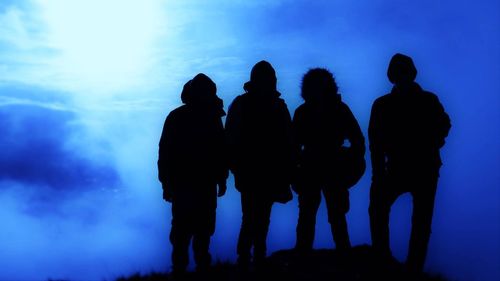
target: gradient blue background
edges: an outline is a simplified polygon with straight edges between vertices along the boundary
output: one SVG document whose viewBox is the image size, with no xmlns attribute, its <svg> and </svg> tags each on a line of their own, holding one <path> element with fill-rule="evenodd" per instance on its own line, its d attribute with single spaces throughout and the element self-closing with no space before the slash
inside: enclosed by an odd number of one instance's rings
<svg viewBox="0 0 500 281">
<path fill-rule="evenodd" d="M 453 127 L 442 152 L 444 163 L 442 167 L 426 270 L 458 280 L 500 280 L 500 1 L 311 1 L 265 0 L 243 1 L 215 0 L 211 1 L 27 0 L 2 0 L 0 4 L 0 280 L 39 280 L 43 279 L 102 280 L 136 272 L 165 271 L 170 264 L 170 206 L 162 201 L 160 186 L 156 179 L 157 145 L 165 115 L 180 104 L 180 92 L 185 81 L 201 71 L 212 77 L 226 106 L 239 94 L 253 64 L 262 59 L 270 61 L 276 68 L 279 88 L 291 112 L 300 104 L 300 78 L 309 67 L 328 67 L 336 77 L 344 100 L 352 109 L 366 135 L 370 109 L 373 100 L 391 89 L 385 73 L 389 59 L 397 51 L 413 57 L 419 72 L 417 80 L 425 89 L 437 93 L 451 118 Z M 241 219 L 239 197 L 233 186 L 231 177 L 227 195 L 219 200 L 216 232 L 212 240 L 212 252 L 217 259 L 234 261 L 236 240 Z M 351 209 L 348 218 L 353 245 L 370 243 L 368 217 L 369 171 L 351 192 Z M 294 246 L 297 204 L 296 197 L 291 203 L 274 206 L 268 242 L 270 252 Z M 405 259 L 410 226 L 411 197 L 405 195 L 395 203 L 391 217 L 391 242 L 396 258 Z M 319 213 L 315 247 L 333 248 L 323 203 Z"/>
</svg>

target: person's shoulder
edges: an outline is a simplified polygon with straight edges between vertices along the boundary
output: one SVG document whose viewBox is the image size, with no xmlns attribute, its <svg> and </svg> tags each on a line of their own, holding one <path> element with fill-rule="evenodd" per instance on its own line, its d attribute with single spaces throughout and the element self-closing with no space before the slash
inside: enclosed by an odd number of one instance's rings
<svg viewBox="0 0 500 281">
<path fill-rule="evenodd" d="M 440 100 L 439 99 L 438 96 L 434 93 L 429 91 L 423 90 L 422 92 L 422 96 L 428 100 L 431 101 L 435 102 Z"/>
<path fill-rule="evenodd" d="M 343 101 L 339 101 L 338 105 L 341 111 L 348 112 L 350 112 L 351 111 L 349 106 L 344 102 Z"/>
<path fill-rule="evenodd" d="M 233 112 L 236 110 L 237 112 L 240 107 L 241 109 L 242 104 L 246 102 L 244 102 L 245 98 L 244 94 L 240 94 L 233 99 L 229 105 L 229 112 Z"/>
<path fill-rule="evenodd" d="M 241 94 L 235 97 L 231 103 L 231 105 L 237 105 L 245 102 L 245 99 L 246 101 L 248 97 L 248 93 L 244 93 L 242 94 Z"/>
<path fill-rule="evenodd" d="M 278 97 L 277 99 L 276 97 L 276 102 L 279 106 L 286 107 L 287 107 L 285 100 L 282 98 Z"/>
<path fill-rule="evenodd" d="M 303 103 L 297 107 L 294 112 L 294 118 L 300 118 L 307 114 L 308 110 L 308 107 L 306 103 Z"/>
<path fill-rule="evenodd" d="M 187 114 L 189 110 L 187 106 L 185 105 L 181 105 L 170 112 L 167 116 L 166 120 L 173 120 L 183 116 L 183 115 Z"/>
<path fill-rule="evenodd" d="M 375 99 L 375 101 L 373 103 L 373 107 L 383 106 L 388 103 L 393 99 L 394 95 L 390 93 L 387 93 Z"/>
<path fill-rule="evenodd" d="M 178 115 L 179 114 L 184 114 L 188 112 L 189 110 L 190 112 L 189 106 L 188 106 L 184 104 L 185 105 L 182 105 L 178 107 L 173 110 L 172 110 L 170 114 Z"/>
<path fill-rule="evenodd" d="M 303 113 L 303 112 L 307 111 L 307 107 L 308 107 L 306 103 L 302 103 L 302 104 L 298 106 L 295 110 L 295 114 L 299 113 Z"/>
<path fill-rule="evenodd" d="M 392 93 L 387 93 L 381 96 L 376 99 L 375 98 L 375 102 L 385 102 L 391 100 L 395 95 Z"/>
<path fill-rule="evenodd" d="M 355 116 L 354 115 L 352 112 L 351 108 L 344 102 L 342 101 L 340 101 L 338 106 L 341 118 L 348 119 L 350 119 Z"/>
<path fill-rule="evenodd" d="M 274 100 L 275 104 L 279 105 L 279 106 L 287 108 L 287 106 L 285 101 L 282 97 L 281 99 L 282 94 L 278 91 L 276 91 L 274 96 L 273 94 L 271 100 Z"/>
<path fill-rule="evenodd" d="M 290 113 L 287 105 L 284 99 L 278 97 L 277 99 L 276 97 L 276 101 L 275 105 L 279 112 L 281 112 L 283 114 L 290 116 Z"/>
<path fill-rule="evenodd" d="M 424 97 L 422 100 L 421 105 L 426 108 L 430 110 L 433 110 L 437 114 L 441 114 L 444 109 L 442 104 L 438 97 L 435 93 L 427 91 L 423 91 L 422 96 Z"/>
</svg>

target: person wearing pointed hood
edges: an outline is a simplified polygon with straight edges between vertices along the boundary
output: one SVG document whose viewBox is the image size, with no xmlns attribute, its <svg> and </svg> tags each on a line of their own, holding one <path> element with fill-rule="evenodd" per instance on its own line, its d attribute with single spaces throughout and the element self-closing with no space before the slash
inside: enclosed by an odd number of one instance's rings
<svg viewBox="0 0 500 281">
<path fill-rule="evenodd" d="M 229 153 L 229 162 L 230 168 L 235 178 L 235 186 L 241 194 L 241 201 L 243 214 L 237 249 L 239 265 L 248 265 L 252 258 L 251 251 L 253 247 L 253 260 L 257 264 L 263 261 L 266 255 L 266 241 L 270 220 L 271 209 L 274 202 L 288 202 L 292 196 L 290 188 L 291 169 L 293 165 L 291 122 L 291 118 L 287 107 L 277 90 L 277 80 L 274 68 L 266 61 L 260 61 L 252 69 L 250 76 L 250 81 L 244 84 L 245 93 L 235 98 L 229 109 L 225 127 Z"/>
<path fill-rule="evenodd" d="M 189 261 L 188 253 L 190 241 L 192 240 L 194 258 L 198 269 L 205 269 L 211 264 L 211 257 L 209 250 L 210 238 L 215 230 L 215 216 L 217 200 L 217 196 L 223 196 L 226 190 L 226 179 L 228 175 L 223 125 L 221 118 L 225 114 L 222 101 L 216 94 L 216 84 L 205 74 L 200 73 L 184 85 L 181 95 L 181 99 L 184 104 L 170 112 L 165 121 L 159 145 L 158 176 L 163 188 L 163 199 L 172 203 L 172 226 L 170 236 L 170 240 L 173 246 L 172 253 L 173 272 L 181 273 L 185 271 Z"/>
<path fill-rule="evenodd" d="M 363 175 L 365 168 L 364 154 L 365 150 L 364 138 L 358 123 L 348 106 L 341 99 L 336 82 L 331 72 L 323 68 L 315 68 L 309 70 L 304 76 L 302 81 L 301 94 L 305 102 L 296 109 L 293 119 L 293 129 L 298 159 L 296 172 L 297 178 L 293 186 L 298 195 L 299 207 L 299 217 L 296 231 L 297 233 L 295 249 L 300 252 L 312 251 L 315 232 L 316 216 L 321 200 L 321 193 L 325 198 L 332 235 L 337 249 L 344 250 L 351 247 L 346 220 L 346 214 L 349 209 L 349 190 Z"/>
<path fill-rule="evenodd" d="M 397 53 L 392 57 L 387 72 L 388 79 L 394 85 L 390 93 L 376 99 L 372 107 L 369 126 L 369 137 L 372 167 L 372 179 L 369 210 L 372 244 L 375 250 L 383 257 L 391 259 L 391 255 L 389 239 L 389 216 L 391 207 L 398 197 L 407 192 L 411 194 L 413 199 L 413 206 L 412 227 L 406 264 L 411 271 L 422 272 L 424 266 L 430 237 L 434 203 L 440 168 L 442 164 L 439 150 L 444 144 L 451 126 L 450 120 L 438 98 L 435 94 L 424 90 L 415 81 L 417 74 L 417 70 L 411 58 L 405 55 Z"/>
</svg>

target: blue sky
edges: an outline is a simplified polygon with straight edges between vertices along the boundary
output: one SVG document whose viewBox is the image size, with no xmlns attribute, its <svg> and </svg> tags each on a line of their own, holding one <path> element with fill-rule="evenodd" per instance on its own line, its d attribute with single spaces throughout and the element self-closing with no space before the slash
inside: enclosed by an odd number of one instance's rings
<svg viewBox="0 0 500 281">
<path fill-rule="evenodd" d="M 0 205 L 0 249 L 0 279 L 44 279 L 99 280 L 138 272 L 167 269 L 171 250 L 168 240 L 170 208 L 161 198 L 161 189 L 156 177 L 157 145 L 165 115 L 180 104 L 180 93 L 183 83 L 202 71 L 214 80 L 226 106 L 240 93 L 253 64 L 262 59 L 270 61 L 276 68 L 279 88 L 291 112 L 300 104 L 299 89 L 301 76 L 311 67 L 327 67 L 335 74 L 344 101 L 351 107 L 365 134 L 373 99 L 391 90 L 385 74 L 388 61 L 396 51 L 413 57 L 419 71 L 417 80 L 424 88 L 436 93 L 451 116 L 453 127 L 442 154 L 444 160 L 437 198 L 427 269 L 460 280 L 500 279 L 500 176 L 498 172 L 500 165 L 500 81 L 500 3 L 496 1 L 313 1 L 242 1 L 216 0 L 212 1 L 23 0 L 0 2 Z M 212 250 L 216 258 L 233 260 L 240 219 L 239 199 L 230 179 L 229 193 L 219 201 L 216 233 L 212 240 Z M 270 251 L 293 247 L 298 204 L 295 200 L 287 204 L 275 206 L 268 240 Z M 367 211 L 370 173 L 368 171 L 358 185 L 352 189 L 349 227 L 354 244 L 370 243 Z M 397 258 L 404 259 L 409 235 L 411 199 L 405 196 L 396 202 L 391 218 L 392 244 Z M 322 204 L 318 220 L 316 247 L 333 247 Z"/>
</svg>

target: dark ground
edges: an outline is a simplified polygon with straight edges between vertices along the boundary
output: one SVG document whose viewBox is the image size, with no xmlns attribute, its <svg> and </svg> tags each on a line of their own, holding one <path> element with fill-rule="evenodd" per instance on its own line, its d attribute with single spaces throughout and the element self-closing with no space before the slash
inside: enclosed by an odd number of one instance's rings
<svg viewBox="0 0 500 281">
<path fill-rule="evenodd" d="M 162 273 L 153 273 L 145 276 L 137 275 L 117 279 L 117 281 L 146 281 L 169 280 L 215 280 L 219 281 L 260 280 L 281 280 L 285 281 L 312 280 L 387 280 L 420 280 L 445 281 L 445 278 L 438 276 L 432 276 L 426 273 L 420 275 L 412 274 L 405 270 L 404 266 L 395 260 L 384 261 L 375 255 L 369 246 L 358 246 L 345 253 L 341 253 L 334 250 L 315 250 L 306 254 L 299 255 L 292 250 L 283 250 L 273 253 L 267 260 L 266 265 L 259 268 L 252 267 L 247 270 L 243 270 L 236 265 L 225 263 L 218 263 L 204 273 L 190 272 L 183 276 L 174 276 Z"/>
</svg>

